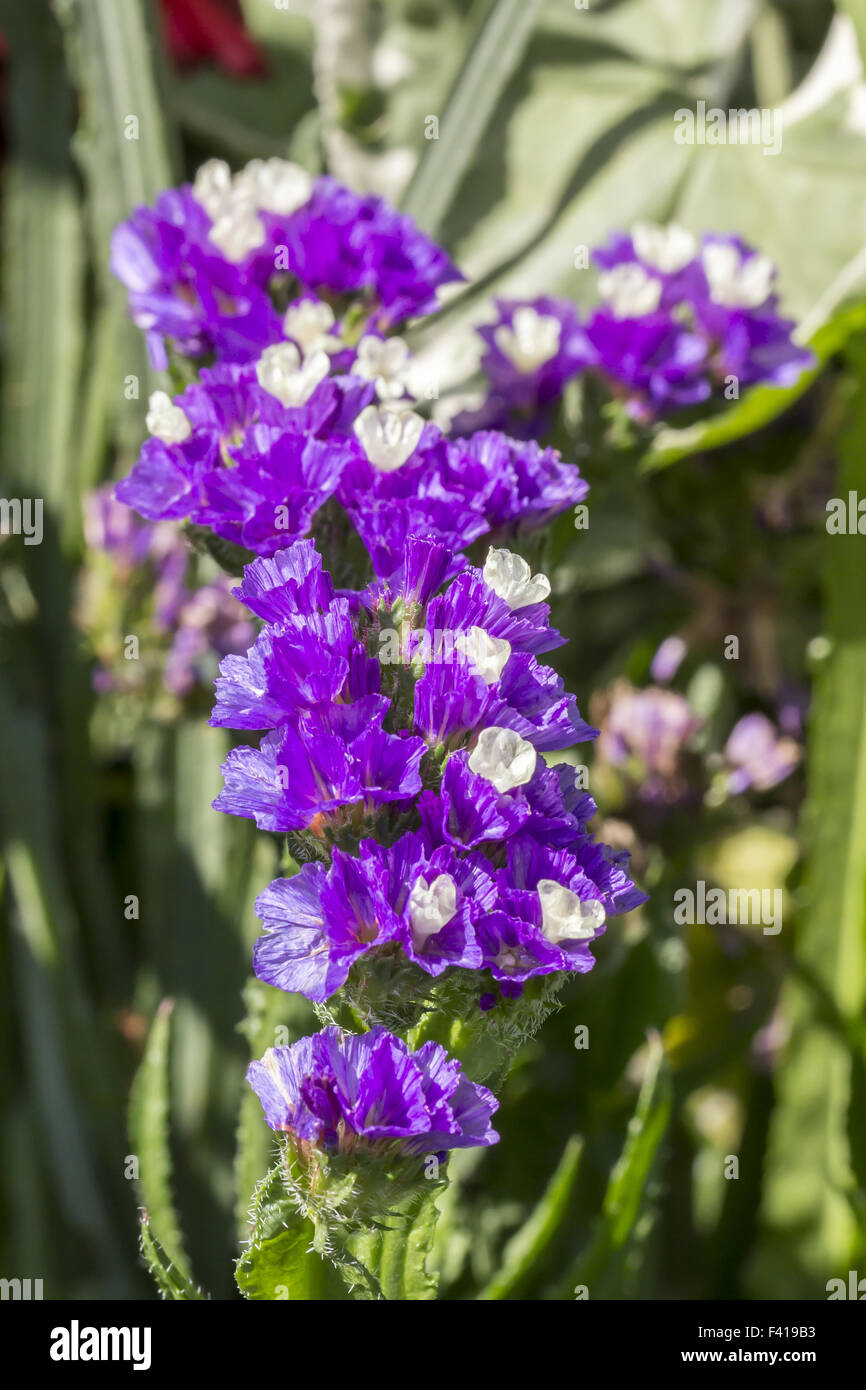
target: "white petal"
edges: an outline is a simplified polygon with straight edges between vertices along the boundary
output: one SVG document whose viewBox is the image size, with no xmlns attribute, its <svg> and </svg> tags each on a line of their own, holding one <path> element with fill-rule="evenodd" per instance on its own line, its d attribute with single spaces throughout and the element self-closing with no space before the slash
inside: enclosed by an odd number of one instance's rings
<svg viewBox="0 0 866 1390">
<path fill-rule="evenodd" d="M 632 239 L 635 251 L 641 260 L 663 274 L 673 274 L 680 270 L 694 258 L 696 253 L 696 240 L 688 230 L 675 223 L 664 226 L 640 221 L 632 228 Z"/>
<path fill-rule="evenodd" d="M 505 639 L 494 637 L 478 626 L 471 626 L 466 633 L 459 633 L 458 637 L 467 659 L 488 686 L 497 683 L 511 654 L 511 644 Z"/>
<path fill-rule="evenodd" d="M 354 430 L 372 466 L 385 472 L 394 471 L 403 465 L 417 448 L 425 423 L 422 417 L 411 411 L 399 412 L 368 405 L 359 415 L 354 424 Z"/>
<path fill-rule="evenodd" d="M 659 306 L 663 287 L 661 280 L 648 274 L 637 262 L 627 262 L 615 266 L 599 276 L 599 290 L 603 298 L 609 301 L 614 316 L 621 319 L 638 318 L 653 313 Z"/>
<path fill-rule="evenodd" d="M 531 575 L 530 567 L 524 558 L 505 548 L 490 547 L 482 572 L 485 583 L 513 610 L 544 601 L 551 592 L 550 580 L 543 574 Z"/>
<path fill-rule="evenodd" d="M 530 782 L 535 770 L 537 755 L 533 746 L 512 730 L 494 726 L 482 730 L 477 743 L 468 760 L 470 770 L 488 781 L 501 793 Z"/>
<path fill-rule="evenodd" d="M 324 351 L 316 352 L 301 363 L 300 354 L 294 343 L 283 342 L 266 348 L 256 365 L 257 379 L 262 388 L 277 398 L 285 407 L 297 407 L 306 403 L 322 380 L 327 376 L 330 370 L 330 360 Z"/>
<path fill-rule="evenodd" d="M 212 159 L 201 165 L 196 174 L 192 188 L 192 194 L 195 199 L 208 213 L 214 221 L 232 191 L 232 175 L 228 164 L 224 160 Z"/>
<path fill-rule="evenodd" d="M 524 373 L 530 373 L 554 357 L 559 350 L 562 330 L 560 322 L 556 317 L 541 314 L 529 305 L 523 305 L 514 312 L 511 324 L 502 324 L 494 331 L 494 340 L 498 348 L 518 370 Z"/>
<path fill-rule="evenodd" d="M 562 942 L 591 939 L 605 922 L 606 914 L 602 903 L 595 899 L 582 900 L 571 890 L 553 880 L 540 879 L 537 888 L 542 910 L 542 930 L 547 939 L 556 945 Z"/>
<path fill-rule="evenodd" d="M 146 423 L 147 428 L 152 435 L 168 444 L 180 444 L 190 437 L 192 430 L 190 423 L 182 408 L 174 404 L 166 392 L 156 391 L 150 395 Z"/>
<path fill-rule="evenodd" d="M 411 891 L 408 905 L 414 945 L 421 950 L 427 938 L 440 932 L 455 915 L 457 910 L 457 890 L 455 882 L 448 874 L 441 873 L 428 884 L 424 877 L 419 877 Z"/>
</svg>

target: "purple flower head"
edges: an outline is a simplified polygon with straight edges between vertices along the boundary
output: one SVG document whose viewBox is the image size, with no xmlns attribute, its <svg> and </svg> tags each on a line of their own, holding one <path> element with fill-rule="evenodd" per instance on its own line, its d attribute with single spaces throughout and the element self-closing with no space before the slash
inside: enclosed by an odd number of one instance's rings
<svg viewBox="0 0 866 1390">
<path fill-rule="evenodd" d="M 318 708 L 266 734 L 259 748 L 243 747 L 231 750 L 222 768 L 226 785 L 213 804 L 216 809 L 255 820 L 259 828 L 281 833 L 306 828 L 323 815 L 357 803 L 371 810 L 380 805 L 411 799 L 421 792 L 420 763 L 427 747 L 421 738 L 386 733 L 381 726 L 387 707 L 384 697 L 372 695 L 351 705 Z"/>
<path fill-rule="evenodd" d="M 634 783 L 640 800 L 668 802 L 680 799 L 686 790 L 681 763 L 689 742 L 700 727 L 701 721 L 693 712 L 685 697 L 674 691 L 656 686 L 636 690 L 623 681 L 613 687 L 597 746 L 597 755 L 601 761 L 619 768 Z"/>
<path fill-rule="evenodd" d="M 498 322 L 477 329 L 486 346 L 481 364 L 491 384 L 491 393 L 478 416 L 464 415 L 454 421 L 454 433 L 469 434 L 476 428 L 489 429 L 506 428 L 524 438 L 540 433 L 549 421 L 552 406 L 558 401 L 568 380 L 587 367 L 594 355 L 579 323 L 575 307 L 567 301 L 543 297 L 530 301 L 497 300 Z"/>
<path fill-rule="evenodd" d="M 202 369 L 199 380 L 172 401 L 164 392 L 153 393 L 147 418 L 151 433 L 130 476 L 117 485 L 116 497 L 149 519 L 188 519 L 237 544 L 264 554 L 272 553 L 308 531 L 318 508 L 334 493 L 350 452 L 349 440 L 338 424 L 349 397 L 349 387 L 334 380 L 304 381 L 302 371 L 293 370 L 294 358 L 270 372 L 262 369 L 263 358 L 256 366 L 225 365 Z M 352 409 L 362 408 L 371 388 L 365 386 L 359 396 L 355 393 Z"/>
<path fill-rule="evenodd" d="M 308 863 L 295 878 L 275 880 L 255 903 L 266 930 L 254 948 L 254 968 L 260 979 L 286 991 L 297 991 L 321 1003 L 344 984 L 353 963 L 368 952 L 396 946 L 428 975 L 438 976 L 449 966 L 478 969 L 482 958 L 475 939 L 474 924 L 494 905 L 496 894 L 488 860 L 479 855 L 459 855 L 447 846 L 429 852 L 422 837 L 411 831 L 387 848 L 372 840 L 361 840 L 357 859 L 335 849 L 330 867 Z"/>
<path fill-rule="evenodd" d="M 731 794 L 738 794 L 751 787 L 758 791 L 765 791 L 786 779 L 795 769 L 802 757 L 802 749 L 794 739 L 781 736 L 771 721 L 765 715 L 755 712 L 742 717 L 733 728 L 726 743 L 724 753 L 729 769 L 728 789 Z"/>
<path fill-rule="evenodd" d="M 380 1027 L 360 1036 L 346 1035 L 334 1026 L 287 1047 L 268 1049 L 262 1060 L 251 1063 L 246 1077 L 262 1103 L 267 1122 L 273 1130 L 284 1131 L 314 1147 L 351 1153 L 358 1145 L 387 1147 L 408 1156 L 493 1144 L 499 1139 L 490 1122 L 498 1103 L 490 1091 L 466 1078 L 458 1062 L 436 1043 L 428 1043 L 413 1054 L 404 1041 Z"/>
<path fill-rule="evenodd" d="M 163 370 L 168 366 L 167 342 L 186 357 L 214 353 L 223 361 L 249 361 L 286 337 L 306 349 L 309 315 L 281 316 L 276 307 L 276 289 L 289 275 L 301 293 L 300 302 L 310 296 L 359 297 L 372 316 L 372 324 L 385 327 L 438 308 L 437 291 L 442 284 L 462 278 L 444 251 L 380 198 L 359 196 L 327 177 L 314 180 L 287 160 L 254 160 L 235 176 L 221 160 L 211 160 L 199 170 L 194 183 L 162 194 L 153 208 L 140 207 L 113 232 L 110 266 L 129 292 L 131 315 L 147 336 L 154 366 Z M 325 336 L 335 319 L 320 324 Z"/>
<path fill-rule="evenodd" d="M 187 696 L 196 685 L 211 685 L 216 660 L 249 647 L 255 633 L 245 613 L 232 595 L 228 578 L 224 574 L 194 589 L 189 585 L 190 551 L 185 539 L 171 523 L 145 524 L 113 497 L 110 485 L 88 494 L 84 501 L 84 528 L 89 550 L 77 613 L 78 620 L 88 631 L 100 656 L 116 647 L 116 637 L 100 638 L 100 626 L 109 621 L 122 623 L 120 631 L 127 631 L 126 606 L 137 620 L 151 624 L 163 664 L 160 673 L 163 686 L 178 699 Z M 119 690 L 130 687 L 129 677 L 116 675 L 106 661 L 95 674 L 98 689 Z"/>
</svg>

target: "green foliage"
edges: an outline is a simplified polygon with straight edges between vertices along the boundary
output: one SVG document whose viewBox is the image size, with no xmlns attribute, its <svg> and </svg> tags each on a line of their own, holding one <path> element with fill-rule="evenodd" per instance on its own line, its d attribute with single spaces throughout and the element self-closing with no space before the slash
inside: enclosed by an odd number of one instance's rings
<svg viewBox="0 0 866 1390">
<path fill-rule="evenodd" d="M 778 1081 L 778 1103 L 772 1119 L 764 1195 L 765 1239 L 756 1263 L 755 1279 L 773 1283 L 781 1297 L 821 1297 L 827 1276 L 841 1274 L 862 1258 L 863 1238 L 854 1192 L 863 1183 L 863 1170 L 852 1171 L 852 1157 L 862 1155 L 863 1103 L 862 1083 L 863 1014 L 866 1001 L 866 603 L 866 579 L 860 535 L 825 536 L 823 579 L 827 608 L 826 636 L 832 647 L 818 684 L 810 734 L 810 776 L 804 812 L 804 835 L 809 848 L 801 921 L 793 951 L 799 973 L 788 983 L 784 997 L 791 1019 L 791 1038 Z M 849 424 L 841 442 L 837 494 L 846 499 L 850 490 L 866 495 L 866 338 L 861 334 L 851 343 L 850 358 L 857 380 Z"/>
<path fill-rule="evenodd" d="M 171 1164 L 169 1128 L 168 1062 L 172 1001 L 166 1000 L 160 1006 L 152 1025 L 144 1055 L 132 1085 L 129 1109 L 129 1130 L 134 1156 L 138 1164 L 138 1188 L 144 1209 L 142 1217 L 142 1244 L 146 1254 L 155 1248 L 161 1263 L 164 1258 L 185 1284 L 190 1281 L 190 1269 L 171 1192 Z"/>
<path fill-rule="evenodd" d="M 652 1216 L 653 1191 L 651 1181 L 659 1150 L 670 1120 L 672 1101 L 672 1084 L 660 1037 L 656 1035 L 649 1039 L 644 1077 L 634 1114 L 629 1123 L 625 1145 L 613 1169 L 604 1195 L 600 1216 L 590 1244 L 575 1260 L 553 1296 L 561 1298 L 588 1296 L 592 1298 L 613 1297 L 629 1285 L 639 1265 Z"/>
<path fill-rule="evenodd" d="M 567 1143 L 560 1160 L 537 1206 L 503 1250 L 501 1267 L 492 1281 L 479 1293 L 478 1298 L 483 1301 L 492 1301 L 507 1298 L 518 1288 L 544 1254 L 552 1239 L 567 1216 L 568 1204 L 578 1173 L 584 1141 L 578 1136 L 573 1136 Z"/>
</svg>

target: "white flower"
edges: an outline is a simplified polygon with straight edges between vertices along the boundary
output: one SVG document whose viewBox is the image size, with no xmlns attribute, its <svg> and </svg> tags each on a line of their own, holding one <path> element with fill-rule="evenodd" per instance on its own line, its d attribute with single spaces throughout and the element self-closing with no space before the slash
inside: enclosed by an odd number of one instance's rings
<svg viewBox="0 0 866 1390">
<path fill-rule="evenodd" d="M 414 452 L 420 439 L 425 423 L 421 416 L 411 411 L 399 412 L 370 405 L 361 411 L 354 424 L 354 431 L 361 444 L 368 459 L 374 467 L 384 472 L 391 472 L 401 467 Z"/>
<path fill-rule="evenodd" d="M 374 381 L 378 397 L 383 400 L 400 398 L 404 394 L 410 357 L 408 345 L 400 336 L 384 339 L 371 335 L 364 335 L 358 343 L 352 373 L 366 380 Z"/>
<path fill-rule="evenodd" d="M 663 274 L 675 274 L 693 259 L 696 253 L 696 240 L 688 230 L 675 223 L 664 226 L 646 222 L 639 222 L 632 228 L 632 240 L 636 254 L 644 262 Z"/>
<path fill-rule="evenodd" d="M 603 298 L 607 299 L 615 317 L 621 319 L 638 318 L 654 312 L 658 307 L 662 292 L 662 282 L 656 277 L 649 275 L 643 267 L 635 262 L 627 262 L 615 266 L 599 276 L 599 290 Z"/>
<path fill-rule="evenodd" d="M 701 260 L 709 283 L 711 297 L 714 302 L 730 308 L 754 308 L 763 304 L 771 292 L 774 278 L 774 264 L 766 255 L 755 255 L 743 258 L 737 246 L 712 241 L 702 249 Z"/>
<path fill-rule="evenodd" d="M 335 322 L 335 316 L 330 306 L 323 301 L 306 299 L 287 308 L 283 321 L 283 329 L 286 335 L 296 342 L 305 356 L 316 351 L 335 352 L 342 346 L 341 339 L 329 333 Z"/>
<path fill-rule="evenodd" d="M 531 306 L 527 305 L 515 309 L 511 325 L 503 324 L 494 331 L 494 340 L 498 348 L 519 371 L 529 374 L 554 357 L 559 350 L 562 332 L 560 321 L 554 316 L 541 314 Z"/>
<path fill-rule="evenodd" d="M 529 783 L 535 770 L 538 755 L 532 745 L 511 729 L 494 726 L 483 729 L 468 760 L 470 770 L 488 781 L 501 793 Z"/>
<path fill-rule="evenodd" d="M 254 205 L 243 192 L 234 187 L 216 210 L 215 220 L 209 232 L 209 239 L 230 262 L 238 263 L 246 259 L 250 252 L 264 244 L 265 230 Z"/>
<path fill-rule="evenodd" d="M 235 185 L 245 193 L 259 210 L 287 217 L 309 201 L 312 189 L 312 179 L 308 172 L 292 162 L 274 157 L 266 160 L 254 159 L 236 176 Z"/>
<path fill-rule="evenodd" d="M 542 879 L 538 881 L 537 890 L 542 910 L 542 930 L 546 938 L 553 944 L 569 941 L 591 939 L 605 922 L 606 914 L 603 904 L 595 899 L 582 900 L 571 890 L 553 880 Z"/>
<path fill-rule="evenodd" d="M 532 576 L 529 565 L 524 558 L 505 548 L 490 547 L 482 572 L 485 583 L 514 610 L 543 601 L 551 594 L 550 580 L 542 573 Z"/>
<path fill-rule="evenodd" d="M 449 874 L 441 873 L 428 884 L 424 877 L 419 877 L 411 890 L 408 906 L 413 939 L 416 949 L 421 950 L 429 937 L 441 931 L 455 915 L 457 910 L 457 886 Z"/>
<path fill-rule="evenodd" d="M 211 159 L 202 164 L 196 173 L 192 189 L 193 198 L 206 210 L 212 220 L 216 219 L 232 190 L 232 175 L 228 164 L 222 159 Z"/>
<path fill-rule="evenodd" d="M 190 423 L 182 408 L 174 404 L 167 393 L 161 390 L 152 393 L 149 398 L 149 407 L 146 417 L 146 426 L 151 434 L 167 444 L 180 444 L 190 437 L 192 430 Z"/>
<path fill-rule="evenodd" d="M 302 362 L 298 348 L 291 342 L 283 342 L 268 347 L 263 352 L 256 365 L 256 373 L 259 384 L 263 389 L 277 398 L 285 407 L 298 407 L 306 403 L 322 380 L 327 376 L 330 370 L 330 360 L 325 352 L 316 352 Z"/>
<path fill-rule="evenodd" d="M 466 633 L 458 634 L 462 639 L 462 646 L 467 659 L 488 686 L 497 683 L 511 654 L 511 644 L 505 639 L 493 637 L 479 626 L 471 626 Z"/>
</svg>

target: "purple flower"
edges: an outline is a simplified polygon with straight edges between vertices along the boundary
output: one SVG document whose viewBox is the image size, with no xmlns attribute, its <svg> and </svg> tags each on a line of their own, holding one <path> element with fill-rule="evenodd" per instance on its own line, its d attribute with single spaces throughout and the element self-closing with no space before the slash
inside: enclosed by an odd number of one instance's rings
<svg viewBox="0 0 866 1390">
<path fill-rule="evenodd" d="M 522 437 L 535 436 L 547 426 L 553 405 L 561 398 L 566 382 L 590 364 L 593 354 L 574 307 L 567 301 L 543 297 L 530 301 L 497 300 L 498 322 L 477 329 L 486 349 L 480 363 L 491 384 L 490 395 L 479 413 L 457 416 L 452 429 L 455 434 L 470 434 L 475 429 L 505 428 Z"/>
<path fill-rule="evenodd" d="M 381 728 L 386 702 L 373 694 L 352 705 L 334 707 L 330 716 L 322 706 L 264 736 L 259 748 L 243 747 L 231 750 L 222 768 L 226 786 L 213 803 L 215 809 L 255 820 L 259 828 L 281 833 L 309 827 L 318 816 L 355 803 L 364 803 L 370 808 L 415 797 L 421 790 L 419 766 L 426 749 L 423 739 L 387 733 Z"/>
<path fill-rule="evenodd" d="M 629 412 L 639 418 L 649 418 L 662 411 L 694 404 L 707 399 L 712 391 L 705 375 L 707 352 L 703 339 L 662 313 L 622 319 L 608 309 L 599 309 L 591 318 L 585 331 L 595 351 L 597 370 L 606 375 L 615 393 L 622 387 L 627 396 Z"/>
<path fill-rule="evenodd" d="M 167 342 L 190 358 L 213 352 L 223 361 L 248 362 L 288 335 L 297 341 L 291 321 L 284 325 L 275 305 L 276 291 L 288 274 L 305 294 L 359 297 L 370 314 L 372 324 L 383 328 L 438 308 L 437 291 L 442 284 L 461 278 L 445 252 L 380 198 L 359 196 L 326 176 L 313 181 L 299 168 L 281 160 L 255 161 L 233 177 L 225 164 L 214 159 L 200 169 L 194 185 L 163 193 L 153 208 L 139 207 L 112 235 L 110 265 L 129 292 L 131 317 L 146 334 L 154 366 L 163 371 L 168 365 Z"/>
<path fill-rule="evenodd" d="M 680 764 L 689 742 L 700 727 L 701 721 L 693 712 L 685 697 L 674 691 L 656 686 L 636 690 L 623 681 L 613 687 L 597 746 L 597 755 L 600 760 L 620 769 L 634 785 L 639 799 L 644 801 L 673 802 L 682 798 L 687 790 Z"/>
<path fill-rule="evenodd" d="M 459 1063 L 437 1044 L 429 1042 L 413 1054 L 404 1041 L 380 1027 L 360 1036 L 346 1035 L 334 1026 L 287 1047 L 268 1049 L 262 1060 L 251 1063 L 246 1077 L 262 1103 L 268 1125 L 275 1130 L 287 1132 L 315 1147 L 350 1152 L 360 1144 L 386 1146 L 402 1154 L 415 1155 L 492 1144 L 499 1140 L 489 1121 L 499 1104 L 490 1091 L 464 1077 Z"/>
<path fill-rule="evenodd" d="M 765 791 L 786 779 L 795 769 L 802 757 L 802 751 L 796 740 L 781 736 L 771 721 L 763 714 L 755 712 L 742 717 L 733 728 L 725 745 L 724 754 L 729 768 L 728 791 L 735 795 L 751 787 L 758 791 Z"/>
<path fill-rule="evenodd" d="M 261 980 L 287 991 L 298 991 L 317 1003 L 326 1000 L 344 983 L 354 962 L 368 951 L 395 944 L 428 975 L 439 976 L 448 966 L 476 969 L 482 963 L 474 932 L 474 923 L 494 905 L 496 895 L 488 861 L 479 855 L 459 856 L 447 846 L 429 852 L 422 837 L 411 831 L 386 848 L 371 840 L 361 841 L 357 859 L 335 848 L 330 867 L 307 863 L 295 878 L 275 880 L 259 897 L 255 907 L 266 929 L 254 948 L 254 969 Z"/>
</svg>

